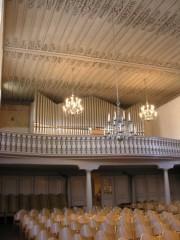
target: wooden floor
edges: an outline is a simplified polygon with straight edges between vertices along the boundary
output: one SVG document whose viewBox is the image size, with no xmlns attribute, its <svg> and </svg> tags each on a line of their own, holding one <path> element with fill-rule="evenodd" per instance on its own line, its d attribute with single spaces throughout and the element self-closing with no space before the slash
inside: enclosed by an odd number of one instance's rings
<svg viewBox="0 0 180 240">
<path fill-rule="evenodd" d="M 21 239 L 19 237 L 19 231 L 18 227 L 13 224 L 13 219 L 9 218 L 11 219 L 7 219 L 7 223 L 4 223 L 3 219 L 0 219 L 0 240 L 17 240 Z"/>
</svg>

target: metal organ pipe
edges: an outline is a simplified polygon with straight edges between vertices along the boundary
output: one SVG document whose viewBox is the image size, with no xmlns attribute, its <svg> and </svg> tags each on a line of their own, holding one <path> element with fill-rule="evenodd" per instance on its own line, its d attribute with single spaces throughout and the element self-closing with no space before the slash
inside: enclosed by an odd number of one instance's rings
<svg viewBox="0 0 180 240">
<path fill-rule="evenodd" d="M 108 113 L 110 113 L 112 122 L 113 120 L 114 111 L 116 111 L 116 106 L 94 96 L 90 96 L 82 99 L 83 113 L 78 116 L 65 116 L 64 111 L 63 113 L 62 107 L 64 103 L 57 104 L 50 100 L 39 92 L 37 92 L 35 96 L 34 102 L 32 105 L 32 115 L 34 111 L 34 116 L 31 118 L 33 122 L 34 129 L 34 133 L 39 133 L 43 134 L 44 133 L 62 135 L 66 134 L 71 135 L 85 135 L 89 133 L 89 127 L 95 130 L 102 129 L 102 130 L 107 127 L 107 121 Z M 142 126 L 139 117 L 139 107 L 138 105 L 131 108 L 125 111 L 131 113 L 132 120 L 137 126 L 137 130 L 142 131 Z"/>
</svg>

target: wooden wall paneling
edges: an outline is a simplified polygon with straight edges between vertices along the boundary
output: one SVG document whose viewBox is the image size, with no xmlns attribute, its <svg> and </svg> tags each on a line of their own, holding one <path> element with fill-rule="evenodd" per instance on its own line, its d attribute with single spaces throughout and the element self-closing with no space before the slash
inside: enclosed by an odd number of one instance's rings
<svg viewBox="0 0 180 240">
<path fill-rule="evenodd" d="M 63 178 L 59 176 L 49 176 L 48 181 L 48 193 L 51 194 L 58 194 L 63 193 L 64 195 L 65 191 L 65 182 Z"/>
<path fill-rule="evenodd" d="M 146 179 L 144 175 L 138 175 L 140 176 L 135 176 L 134 180 L 135 182 L 135 189 L 136 201 L 143 201 L 147 199 L 146 188 Z"/>
<path fill-rule="evenodd" d="M 18 176 L 3 176 L 2 179 L 2 194 L 7 195 L 11 194 L 16 195 L 18 194 Z"/>
<path fill-rule="evenodd" d="M 115 198 L 114 181 L 114 176 L 101 176 L 101 202 L 102 206 L 115 206 Z"/>
<path fill-rule="evenodd" d="M 71 177 L 68 177 L 67 180 L 66 184 L 67 184 L 66 188 L 67 186 L 66 192 L 67 190 L 67 201 L 68 207 L 71 207 L 72 202 L 71 199 L 72 199 L 71 196 Z"/>
<path fill-rule="evenodd" d="M 157 176 L 155 175 L 146 175 L 146 184 L 147 196 L 147 200 L 158 200 L 158 190 L 157 185 L 158 187 L 157 182 Z"/>
<path fill-rule="evenodd" d="M 18 198 L 17 196 L 18 202 L 18 209 L 21 210 L 19 209 L 24 209 L 29 210 L 31 206 L 29 203 L 29 196 L 31 193 L 32 195 L 34 190 L 33 187 L 33 176 L 19 176 L 19 185 Z"/>
<path fill-rule="evenodd" d="M 17 199 L 18 191 L 18 176 L 12 176 L 8 175 L 6 176 L 2 176 L 2 193 L 3 195 L 7 195 L 5 207 L 6 209 L 6 215 L 14 215 L 18 208 L 18 203 Z"/>
<path fill-rule="evenodd" d="M 33 184 L 33 182 L 34 180 L 32 176 L 19 176 L 19 189 L 18 194 L 23 194 L 27 195 L 32 194 L 34 193 Z"/>
<path fill-rule="evenodd" d="M 70 183 L 71 199 L 71 206 L 85 206 L 86 204 L 86 180 L 85 176 L 74 176 L 70 178 Z"/>
<path fill-rule="evenodd" d="M 35 176 L 34 179 L 34 193 L 37 194 L 48 194 L 48 177 L 46 176 Z"/>
<path fill-rule="evenodd" d="M 175 177 L 171 175 L 169 175 L 169 184 L 171 197 L 171 201 L 175 200 L 176 196 L 176 190 L 175 187 L 176 189 L 176 184 Z"/>
<path fill-rule="evenodd" d="M 180 183 L 180 176 L 178 175 L 170 175 L 169 173 L 170 192 L 171 194 L 171 201 L 175 201 L 180 199 L 179 197 L 180 193 L 179 189 Z"/>
<path fill-rule="evenodd" d="M 158 189 L 158 200 L 164 202 L 165 200 L 164 185 L 164 179 L 163 175 L 158 175 L 158 187 L 157 185 Z"/>
<path fill-rule="evenodd" d="M 176 174 L 175 176 L 176 182 L 176 188 L 175 186 L 176 192 L 176 199 L 174 200 L 179 200 L 180 198 L 180 187 L 179 189 L 180 183 L 180 174 Z"/>
<path fill-rule="evenodd" d="M 0 194 L 2 194 L 2 176 L 0 176 Z"/>
<path fill-rule="evenodd" d="M 122 203 L 126 203 L 130 202 L 130 193 L 129 184 L 129 180 L 128 176 L 115 176 L 115 177 L 114 181 L 115 180 L 114 184 L 115 188 L 115 205 L 120 205 Z"/>
</svg>

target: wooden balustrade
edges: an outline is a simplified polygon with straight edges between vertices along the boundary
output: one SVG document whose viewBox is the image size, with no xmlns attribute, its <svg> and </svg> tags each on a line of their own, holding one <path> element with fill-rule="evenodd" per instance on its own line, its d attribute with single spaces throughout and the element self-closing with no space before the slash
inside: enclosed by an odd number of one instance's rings
<svg viewBox="0 0 180 240">
<path fill-rule="evenodd" d="M 74 136 L 63 136 L 31 134 L 21 133 L 14 133 L 10 132 L 0 131 L 0 154 L 17 155 L 52 155 L 56 156 L 67 155 L 79 156 L 88 155 L 98 156 L 103 155 L 133 155 L 161 156 L 180 157 L 180 140 L 152 137 L 144 137 L 139 136 L 133 137 L 129 139 L 124 139 L 120 141 L 116 139 L 109 139 L 104 136 L 90 135 Z"/>
</svg>

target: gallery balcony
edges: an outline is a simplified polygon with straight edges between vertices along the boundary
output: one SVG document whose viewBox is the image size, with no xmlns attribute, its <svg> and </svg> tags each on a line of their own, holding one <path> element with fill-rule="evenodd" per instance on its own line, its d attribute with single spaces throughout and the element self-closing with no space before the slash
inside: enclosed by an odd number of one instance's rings
<svg viewBox="0 0 180 240">
<path fill-rule="evenodd" d="M 108 138 L 102 135 L 81 135 L 65 136 L 36 134 L 20 133 L 0 131 L 0 154 L 6 156 L 45 156 L 62 158 L 75 157 L 83 157 L 87 158 L 100 157 L 106 156 L 107 157 L 141 157 L 145 156 L 149 157 L 168 158 L 180 158 L 180 140 L 170 139 L 165 138 L 153 137 L 138 136 L 127 139 L 126 138 L 122 140 Z"/>
</svg>

